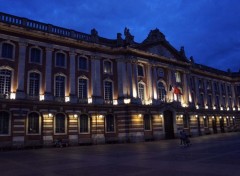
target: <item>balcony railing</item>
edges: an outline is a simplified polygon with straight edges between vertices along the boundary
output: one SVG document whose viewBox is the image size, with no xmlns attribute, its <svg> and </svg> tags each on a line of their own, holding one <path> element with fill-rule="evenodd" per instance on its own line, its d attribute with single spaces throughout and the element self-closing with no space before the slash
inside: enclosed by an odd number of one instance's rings
<svg viewBox="0 0 240 176">
<path fill-rule="evenodd" d="M 95 42 L 95 41 L 92 36 L 92 35 L 79 32 L 73 30 L 60 27 L 49 24 L 39 22 L 25 18 L 18 17 L 13 15 L 7 14 L 0 12 L 0 22 L 1 22 L 22 27 L 35 30 L 41 31 L 57 35 L 72 38 L 78 40 L 89 42 Z M 99 39 L 99 43 L 108 46 L 116 46 L 117 44 L 117 40 L 113 40 L 100 37 L 98 37 Z"/>
</svg>

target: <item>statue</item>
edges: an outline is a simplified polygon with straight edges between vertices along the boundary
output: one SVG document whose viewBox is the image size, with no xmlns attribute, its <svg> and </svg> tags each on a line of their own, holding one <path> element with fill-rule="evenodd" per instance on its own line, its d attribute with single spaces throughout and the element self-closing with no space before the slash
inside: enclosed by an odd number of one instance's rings
<svg viewBox="0 0 240 176">
<path fill-rule="evenodd" d="M 134 35 L 133 37 L 129 31 L 129 29 L 125 27 L 124 32 L 126 45 L 129 45 L 133 43 L 134 41 Z"/>
</svg>

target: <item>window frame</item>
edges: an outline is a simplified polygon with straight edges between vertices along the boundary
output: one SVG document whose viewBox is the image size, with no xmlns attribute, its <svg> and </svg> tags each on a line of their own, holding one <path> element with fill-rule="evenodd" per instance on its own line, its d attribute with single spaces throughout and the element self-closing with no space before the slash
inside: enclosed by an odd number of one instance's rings
<svg viewBox="0 0 240 176">
<path fill-rule="evenodd" d="M 57 113 L 56 115 L 55 113 L 54 120 L 54 135 L 63 135 L 67 134 L 68 129 L 67 126 L 67 116 L 63 113 Z M 56 132 L 57 128 L 57 115 L 59 115 L 60 114 L 64 116 L 64 132 Z"/>
<path fill-rule="evenodd" d="M 145 77 L 145 69 L 144 69 L 144 65 L 143 64 L 139 64 L 137 65 L 137 75 L 138 77 Z M 142 72 L 142 74 L 140 74 Z M 142 71 L 140 72 L 140 71 Z M 141 69 L 140 69 L 141 68 Z"/>
<path fill-rule="evenodd" d="M 138 98 L 140 98 L 142 102 L 144 102 L 146 97 L 146 84 L 144 82 L 140 81 L 139 83 L 138 81 Z M 140 95 L 141 91 L 140 93 L 140 85 L 143 85 L 143 100 L 142 97 Z M 142 89 L 142 88 L 141 87 L 141 89 Z"/>
<path fill-rule="evenodd" d="M 7 111 L 1 110 L 0 113 L 4 113 L 8 114 L 8 129 L 7 127 L 8 133 L 6 134 L 0 133 L 0 136 L 11 136 L 11 113 Z"/>
<path fill-rule="evenodd" d="M 88 71 L 89 69 L 89 61 L 88 57 L 82 55 L 78 57 L 78 70 L 83 71 Z M 80 58 L 82 58 L 86 59 L 86 68 L 80 68 Z"/>
<path fill-rule="evenodd" d="M 105 133 L 116 133 L 116 119 L 114 115 L 112 114 L 107 114 L 105 117 Z M 112 121 L 113 123 L 113 131 L 111 127 L 109 129 L 108 127 L 109 125 L 107 124 L 111 124 L 112 127 Z M 111 120 L 113 120 L 109 122 L 111 123 L 108 123 L 110 118 L 111 115 Z M 110 129 L 112 130 L 107 130 Z"/>
<path fill-rule="evenodd" d="M 42 55 L 43 52 L 41 48 L 36 46 L 33 46 L 29 48 L 29 63 L 42 65 L 42 57 L 43 53 Z M 34 49 L 41 51 L 40 52 L 39 58 L 39 62 L 33 61 L 32 58 L 32 50 Z"/>
<path fill-rule="evenodd" d="M 103 83 L 104 87 L 104 99 L 105 103 L 110 104 L 114 103 L 113 102 L 114 96 L 114 85 L 112 80 L 107 79 L 106 81 L 105 79 Z M 107 97 L 106 92 L 106 82 L 107 82 L 111 83 L 111 87 L 112 91 L 111 95 L 109 99 L 107 98 L 106 100 L 106 95 Z M 109 94 L 110 96 L 110 93 Z"/>
<path fill-rule="evenodd" d="M 109 75 L 113 74 L 113 62 L 111 60 L 107 59 L 105 60 L 103 60 L 103 73 L 106 74 L 111 74 Z M 110 72 L 107 72 L 109 71 L 105 69 L 105 63 L 108 63 L 106 62 L 110 63 Z"/>
<path fill-rule="evenodd" d="M 5 70 L 10 72 L 10 76 L 5 74 L 4 77 L 3 89 L 5 90 L 6 89 L 6 85 L 7 86 L 9 87 L 9 91 L 7 94 L 6 91 L 4 92 L 6 93 L 2 92 L 5 94 L 0 94 L 2 96 L 6 96 L 7 99 L 10 99 L 10 96 L 12 91 L 13 81 L 13 77 L 14 73 L 12 69 L 7 67 L 0 67 L 0 71 Z M 9 80 L 9 85 L 7 85 L 6 84 L 7 78 L 5 78 L 9 76 L 10 77 Z M 0 75 L 1 77 L 1 73 Z"/>
<path fill-rule="evenodd" d="M 88 95 L 89 83 L 89 79 L 88 78 L 84 76 L 80 76 L 79 78 L 78 76 L 78 99 L 81 100 L 85 100 L 86 99 L 87 100 L 88 99 Z M 80 95 L 79 97 L 80 93 L 80 81 L 81 79 L 86 80 L 86 98 L 80 98 Z"/>
<path fill-rule="evenodd" d="M 61 73 L 57 73 L 59 74 L 55 74 L 54 77 L 54 97 L 57 98 L 64 98 L 64 101 L 66 96 L 67 82 L 67 76 Z M 64 96 L 62 97 L 60 96 L 56 96 L 56 88 L 57 84 L 56 81 L 56 77 L 58 77 L 59 76 L 64 77 Z"/>
<path fill-rule="evenodd" d="M 33 112 L 28 113 L 26 123 L 26 134 L 29 135 L 40 135 L 41 133 L 41 119 L 42 119 L 40 114 L 37 112 L 33 111 Z M 29 133 L 29 117 L 31 114 L 35 114 L 33 113 L 38 114 L 38 132 L 36 133 Z"/>
<path fill-rule="evenodd" d="M 67 68 L 67 57 L 66 53 L 62 51 L 59 51 L 55 53 L 55 67 L 63 68 Z M 64 66 L 60 65 L 57 65 L 58 61 L 57 62 L 58 56 L 57 58 L 58 54 L 60 54 L 64 55 Z"/>
<path fill-rule="evenodd" d="M 42 80 L 42 76 L 41 72 L 40 72 L 36 70 L 30 70 L 28 73 L 27 89 L 27 95 L 30 97 L 35 98 L 39 98 L 39 97 L 41 93 L 40 94 L 41 90 L 41 87 L 42 83 L 41 85 Z M 39 80 L 38 85 L 39 83 L 38 90 L 39 88 L 38 93 L 38 95 L 34 96 L 30 95 L 30 91 L 31 87 L 30 88 L 31 84 L 31 77 L 30 76 L 32 73 L 40 75 L 39 76 Z M 35 88 L 35 85 L 34 86 Z"/>
<path fill-rule="evenodd" d="M 12 61 L 16 60 L 15 59 L 15 51 L 16 53 L 15 48 L 16 48 L 15 44 L 9 41 L 2 41 L 0 44 L 0 59 L 6 59 Z M 12 57 L 11 58 L 7 57 L 4 57 L 2 56 L 3 52 L 2 54 L 3 50 L 3 45 L 5 44 L 12 45 L 13 46 L 12 51 Z"/>
<path fill-rule="evenodd" d="M 164 82 L 160 81 L 158 81 L 157 84 L 157 96 L 158 100 L 162 101 L 162 102 L 166 101 L 166 93 L 167 95 L 166 88 Z M 162 85 L 162 87 L 159 87 L 160 82 Z M 162 95 L 163 93 L 163 97 L 161 100 L 160 98 Z M 161 91 L 161 95 L 160 97 L 160 93 Z M 164 89 L 164 93 L 163 91 Z"/>
<path fill-rule="evenodd" d="M 91 120 L 89 116 L 90 115 L 85 114 L 81 114 L 78 119 L 80 121 L 78 122 L 79 128 L 79 134 L 90 134 L 91 130 L 90 127 L 91 129 L 90 123 L 91 125 Z M 83 131 L 82 133 L 81 131 L 81 116 L 85 116 L 87 119 L 87 132 Z"/>
</svg>

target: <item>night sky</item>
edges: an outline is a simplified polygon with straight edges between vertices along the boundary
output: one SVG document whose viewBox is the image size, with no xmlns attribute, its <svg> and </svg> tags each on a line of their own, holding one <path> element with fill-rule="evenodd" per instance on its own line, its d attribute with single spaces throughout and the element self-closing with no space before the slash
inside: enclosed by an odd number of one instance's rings
<svg viewBox="0 0 240 176">
<path fill-rule="evenodd" d="M 89 34 L 91 29 L 95 28 L 100 36 L 112 39 L 116 39 L 118 31 L 123 34 L 125 27 L 129 28 L 131 34 L 135 36 L 135 42 L 142 42 L 147 36 L 150 30 L 157 28 L 165 35 L 167 40 L 178 50 L 184 45 L 187 57 L 193 56 L 196 63 L 202 64 L 225 71 L 229 68 L 234 72 L 238 72 L 240 68 L 240 0 L 0 0 L 0 11 L 22 17 L 71 29 Z"/>
</svg>

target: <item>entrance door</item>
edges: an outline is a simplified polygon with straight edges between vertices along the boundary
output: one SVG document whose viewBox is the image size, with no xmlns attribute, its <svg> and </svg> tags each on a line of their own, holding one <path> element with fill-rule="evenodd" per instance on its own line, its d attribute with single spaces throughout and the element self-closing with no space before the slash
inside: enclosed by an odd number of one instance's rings
<svg viewBox="0 0 240 176">
<path fill-rule="evenodd" d="M 224 133 L 225 132 L 224 125 L 224 121 L 222 117 L 220 120 L 220 125 L 221 133 Z"/>
<path fill-rule="evenodd" d="M 216 133 L 217 133 L 217 129 L 216 120 L 214 117 L 212 120 L 212 124 L 213 132 Z"/>
<path fill-rule="evenodd" d="M 173 115 L 172 111 L 166 110 L 168 111 L 164 111 L 164 120 L 165 134 L 165 138 L 168 139 L 173 139 L 174 137 L 174 132 L 173 119 Z"/>
</svg>

